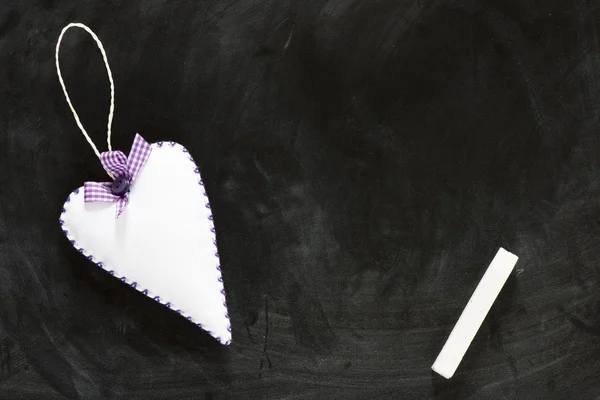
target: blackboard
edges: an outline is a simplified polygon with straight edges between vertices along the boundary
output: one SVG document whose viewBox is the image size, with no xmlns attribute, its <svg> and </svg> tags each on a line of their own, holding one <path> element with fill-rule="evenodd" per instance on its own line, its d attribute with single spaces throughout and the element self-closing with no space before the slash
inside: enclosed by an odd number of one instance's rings
<svg viewBox="0 0 600 400">
<path fill-rule="evenodd" d="M 600 51 L 598 37 L 600 7 L 590 1 L 432 1 L 428 0 L 338 1 L 115 1 L 3 0 L 0 5 L 0 372 L 0 399 L 591 399 L 600 398 L 600 132 Z M 105 179 L 102 168 L 74 123 L 55 74 L 54 49 L 60 30 L 71 21 L 89 25 L 104 43 L 116 82 L 113 147 L 127 150 L 138 131 L 149 141 L 173 140 L 186 145 L 200 166 L 212 205 L 233 332 L 233 344 L 224 347 L 197 327 L 94 266 L 72 248 L 59 229 L 58 217 L 66 196 L 85 181 Z M 446 380 L 429 369 L 458 317 L 499 246 L 519 255 L 518 263 L 453 378 Z M 82 121 L 100 148 L 104 145 L 109 95 L 105 69 L 93 40 L 80 30 L 67 33 L 61 51 L 62 72 Z"/>
</svg>

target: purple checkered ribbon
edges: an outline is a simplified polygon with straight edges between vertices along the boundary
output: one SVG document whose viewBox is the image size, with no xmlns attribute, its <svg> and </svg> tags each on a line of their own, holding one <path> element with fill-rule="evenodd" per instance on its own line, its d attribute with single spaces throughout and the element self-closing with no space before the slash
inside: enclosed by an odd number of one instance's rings
<svg viewBox="0 0 600 400">
<path fill-rule="evenodd" d="M 103 152 L 101 155 L 101 161 L 105 169 L 119 180 L 125 179 L 132 186 L 139 172 L 149 157 L 151 152 L 151 145 L 147 142 L 138 134 L 136 135 L 128 158 L 120 151 L 115 151 Z M 113 187 L 114 183 L 85 182 L 84 187 L 84 202 L 117 202 L 116 219 L 120 216 L 125 209 L 129 201 L 129 190 L 121 195 L 114 194 Z"/>
</svg>

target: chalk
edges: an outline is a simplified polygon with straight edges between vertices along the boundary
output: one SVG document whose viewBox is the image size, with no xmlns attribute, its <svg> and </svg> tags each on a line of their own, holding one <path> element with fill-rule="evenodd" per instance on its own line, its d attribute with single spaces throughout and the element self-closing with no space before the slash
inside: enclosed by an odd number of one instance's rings
<svg viewBox="0 0 600 400">
<path fill-rule="evenodd" d="M 501 248 L 500 248 L 485 273 L 463 311 L 432 367 L 434 371 L 447 379 L 452 377 L 481 325 L 506 281 L 511 273 L 519 257 Z"/>
</svg>

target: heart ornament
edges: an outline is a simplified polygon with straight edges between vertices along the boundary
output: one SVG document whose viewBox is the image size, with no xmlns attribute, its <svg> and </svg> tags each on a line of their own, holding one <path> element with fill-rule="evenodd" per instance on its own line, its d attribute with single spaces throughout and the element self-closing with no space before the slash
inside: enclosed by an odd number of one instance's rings
<svg viewBox="0 0 600 400">
<path fill-rule="evenodd" d="M 81 125 L 67 93 L 58 64 L 58 51 L 62 37 L 66 30 L 74 26 L 84 29 L 94 37 L 104 57 L 111 83 L 111 95 L 114 91 L 110 71 L 101 43 L 89 28 L 81 24 L 69 24 L 61 33 L 57 46 L 56 55 L 58 75 L 68 102 L 80 128 L 114 181 L 110 183 L 87 182 L 68 196 L 60 217 L 60 224 L 64 233 L 74 247 L 88 259 L 115 277 L 163 305 L 175 311 L 205 330 L 221 343 L 227 345 L 231 342 L 231 329 L 219 259 L 213 217 L 199 169 L 187 149 L 176 142 L 159 142 L 150 144 L 137 134 L 129 157 L 118 151 L 110 151 L 110 128 L 114 103 L 111 96 L 111 110 L 109 114 L 108 135 L 109 151 L 100 154 Z"/>
</svg>

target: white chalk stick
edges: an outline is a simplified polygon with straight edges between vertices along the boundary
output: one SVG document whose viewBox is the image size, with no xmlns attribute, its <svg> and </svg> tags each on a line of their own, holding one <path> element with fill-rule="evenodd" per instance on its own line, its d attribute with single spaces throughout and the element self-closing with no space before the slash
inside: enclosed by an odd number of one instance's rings
<svg viewBox="0 0 600 400">
<path fill-rule="evenodd" d="M 518 257 L 502 248 L 500 248 L 488 268 L 460 316 L 449 337 L 434 363 L 431 369 L 447 379 L 452 377 L 481 325 L 517 262 Z"/>
</svg>

